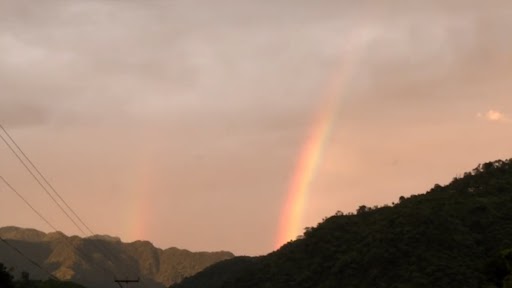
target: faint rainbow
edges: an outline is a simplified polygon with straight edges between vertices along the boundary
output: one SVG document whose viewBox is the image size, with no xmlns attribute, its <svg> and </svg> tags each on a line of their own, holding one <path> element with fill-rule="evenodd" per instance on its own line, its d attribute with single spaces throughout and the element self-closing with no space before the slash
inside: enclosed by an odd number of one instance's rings
<svg viewBox="0 0 512 288">
<path fill-rule="evenodd" d="M 138 155 L 137 164 L 133 177 L 133 182 L 130 200 L 131 203 L 127 207 L 126 213 L 128 213 L 126 219 L 130 219 L 126 224 L 126 226 L 128 237 L 132 240 L 145 240 L 148 236 L 148 226 L 151 214 L 150 200 L 152 197 L 152 191 L 154 188 L 154 183 L 155 163 L 153 163 L 153 147 L 149 141 L 141 146 L 140 154 Z M 144 137 L 147 139 L 151 139 L 151 137 Z"/>
<path fill-rule="evenodd" d="M 323 95 L 321 104 L 315 115 L 310 130 L 299 154 L 297 163 L 295 167 L 294 172 L 289 184 L 287 195 L 281 213 L 276 242 L 275 244 L 277 248 L 300 235 L 302 231 L 302 219 L 311 183 L 314 179 L 318 165 L 321 161 L 324 148 L 329 136 L 337 114 L 337 109 L 342 98 L 349 80 L 354 68 L 360 57 L 363 39 L 359 33 L 352 33 L 347 39 L 347 46 L 348 50 L 344 52 L 339 65 L 333 74 Z"/>
<path fill-rule="evenodd" d="M 149 199 L 151 198 L 152 182 L 152 168 L 148 162 L 148 159 L 142 162 L 143 166 L 141 168 L 138 181 L 134 192 L 136 196 L 134 198 L 133 208 L 131 210 L 132 215 L 131 216 L 132 220 L 130 224 L 130 235 L 133 240 L 144 240 L 147 236 L 148 232 L 147 230 L 150 214 L 151 213 Z"/>
</svg>

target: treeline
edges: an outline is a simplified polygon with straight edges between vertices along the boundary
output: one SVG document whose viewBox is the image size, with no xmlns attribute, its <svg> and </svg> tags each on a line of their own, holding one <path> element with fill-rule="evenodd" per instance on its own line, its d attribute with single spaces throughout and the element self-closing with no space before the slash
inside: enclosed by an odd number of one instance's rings
<svg viewBox="0 0 512 288">
<path fill-rule="evenodd" d="M 0 288 L 86 288 L 73 282 L 61 281 L 55 279 L 41 280 L 34 280 L 30 279 L 30 273 L 23 271 L 19 280 L 14 281 L 14 277 L 4 264 L 0 262 Z"/>
<path fill-rule="evenodd" d="M 226 288 L 245 287 L 272 288 L 287 287 L 343 287 L 444 288 L 458 287 L 475 288 L 512 288 L 512 160 L 500 160 L 480 165 L 473 170 L 455 178 L 446 186 L 436 185 L 425 194 L 401 197 L 396 204 L 382 207 L 372 207 L 360 206 L 356 213 L 346 215 L 340 211 L 314 227 L 308 227 L 301 238 L 288 243 L 276 251 L 260 258 L 228 260 L 212 266 L 177 285 L 171 286 L 176 288 L 199 287 L 208 282 L 210 288 L 222 287 Z"/>
</svg>

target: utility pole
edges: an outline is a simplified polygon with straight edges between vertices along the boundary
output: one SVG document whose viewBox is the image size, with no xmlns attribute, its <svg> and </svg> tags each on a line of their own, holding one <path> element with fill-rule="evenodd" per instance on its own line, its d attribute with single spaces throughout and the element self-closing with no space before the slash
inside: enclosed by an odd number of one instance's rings
<svg viewBox="0 0 512 288">
<path fill-rule="evenodd" d="M 135 279 L 137 280 L 123 279 L 115 279 L 114 282 L 115 282 L 121 287 L 119 288 L 123 288 L 122 284 L 120 283 L 126 284 L 126 285 L 130 283 L 136 283 L 140 282 L 140 278 Z"/>
</svg>

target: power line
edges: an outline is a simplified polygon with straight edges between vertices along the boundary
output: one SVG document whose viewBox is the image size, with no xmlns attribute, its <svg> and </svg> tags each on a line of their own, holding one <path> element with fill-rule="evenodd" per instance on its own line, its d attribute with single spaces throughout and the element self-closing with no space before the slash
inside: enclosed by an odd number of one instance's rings
<svg viewBox="0 0 512 288">
<path fill-rule="evenodd" d="M 90 233 L 94 236 L 94 233 L 60 195 L 53 187 L 46 178 L 34 164 L 4 127 L 0 123 L 0 129 L 6 134 L 9 139 L 19 151 L 24 158 L 43 180 L 65 205 L 69 210 Z M 0 134 L 0 137 L 3 141 L 9 148 L 39 185 L 66 216 L 74 225 L 76 227 L 81 231 L 83 235 L 88 235 L 77 223 L 65 210 L 62 206 L 48 190 L 43 184 L 40 180 L 33 172 L 8 141 Z"/>
<path fill-rule="evenodd" d="M 76 227 L 82 232 L 82 234 L 86 235 L 86 234 L 83 230 L 72 218 L 65 210 L 62 206 L 51 194 L 48 190 L 36 176 L 28 166 L 18 154 L 9 142 L 0 134 L 0 137 L 3 141 L 8 147 L 11 151 L 18 159 L 34 179 L 42 188 L 46 193 L 52 200 L 60 209 L 74 225 Z M 0 125 L 1 129 L 5 132 L 7 132 L 4 128 Z M 13 139 L 8 135 L 10 134 L 5 133 L 10 137 L 8 138 Z M 18 147 L 17 143 L 15 145 Z M 14 140 L 13 143 L 15 143 Z"/>
<path fill-rule="evenodd" d="M 87 256 L 81 251 L 75 247 L 65 235 L 59 233 L 58 229 L 48 220 L 24 197 L 2 176 L 0 176 L 0 178 L 10 190 L 14 192 L 20 199 L 22 199 L 25 204 L 30 207 L 33 212 L 37 214 L 40 218 L 56 232 L 63 238 L 68 246 L 76 252 L 77 252 L 82 259 L 82 260 L 86 261 Z M 109 270 L 104 267 L 101 267 L 97 266 L 97 268 L 107 271 Z M 115 277 L 117 277 L 115 273 L 112 271 L 109 272 Z M 113 265 L 112 261 L 111 262 Z"/>
<path fill-rule="evenodd" d="M 1 123 L 0 128 L 3 131 L 25 159 L 47 185 L 50 189 L 62 202 L 90 234 L 92 236 L 96 235 L 82 219 L 78 215 L 63 198 L 56 190 L 30 159 L 23 150 L 17 143 L 4 127 Z M 82 232 L 82 234 L 86 236 L 87 234 L 65 210 L 62 206 L 51 194 L 48 190 L 34 173 L 28 166 L 22 158 L 7 140 L 0 134 L 0 137 L 18 159 L 22 163 L 25 168 L 53 201 L 73 224 Z M 92 241 L 91 242 L 99 251 L 103 250 L 101 253 L 105 256 L 112 265 L 114 265 L 114 261 L 110 254 L 110 251 L 102 242 Z"/>
<path fill-rule="evenodd" d="M 26 255 L 21 251 L 19 249 L 12 245 L 6 240 L 1 237 L 0 236 L 0 241 L 22 256 L 26 260 L 30 263 L 38 268 L 42 271 L 49 275 L 52 279 L 59 281 L 61 280 L 55 276 L 47 270 L 45 269 L 39 264 Z"/>
<path fill-rule="evenodd" d="M 24 152 L 21 148 L 2 125 L 0 123 L 0 127 L 4 132 L 10 140 L 20 152 L 27 161 L 48 186 L 57 196 L 78 220 L 90 233 L 94 235 L 95 234 L 84 222 L 77 214 L 68 204 L 50 183 L 47 179 L 33 163 L 30 159 Z"/>
<path fill-rule="evenodd" d="M 30 207 L 31 210 L 35 213 L 48 225 L 57 232 L 57 228 L 53 225 L 36 209 L 25 199 L 22 195 L 7 182 L 3 176 L 0 176 L 0 178 L 10 190 L 14 192 L 26 205 Z"/>
</svg>

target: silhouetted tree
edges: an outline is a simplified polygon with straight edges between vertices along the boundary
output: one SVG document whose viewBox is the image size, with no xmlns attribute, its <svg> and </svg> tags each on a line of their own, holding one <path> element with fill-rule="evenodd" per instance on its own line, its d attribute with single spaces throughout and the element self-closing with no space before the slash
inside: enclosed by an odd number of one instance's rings
<svg viewBox="0 0 512 288">
<path fill-rule="evenodd" d="M 5 288 L 10 288 L 14 287 L 13 284 L 13 277 L 7 270 L 4 264 L 2 263 L 0 263 L 0 287 Z"/>
<path fill-rule="evenodd" d="M 360 214 L 368 211 L 370 209 L 367 206 L 363 205 L 361 205 L 356 211 L 357 214 Z"/>
</svg>

